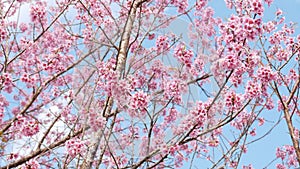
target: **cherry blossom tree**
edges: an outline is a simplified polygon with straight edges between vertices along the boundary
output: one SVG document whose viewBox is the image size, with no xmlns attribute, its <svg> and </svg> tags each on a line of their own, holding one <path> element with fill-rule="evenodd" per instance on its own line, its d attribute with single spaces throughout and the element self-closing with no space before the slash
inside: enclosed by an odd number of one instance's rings
<svg viewBox="0 0 300 169">
<path fill-rule="evenodd" d="M 264 13 L 272 6 L 273 0 L 225 0 L 227 10 L 232 13 L 227 18 L 215 16 L 209 0 L 55 0 L 0 0 L 0 6 L 0 147 L 0 168 L 88 168 L 180 168 L 187 164 L 191 167 L 201 165 L 201 161 L 209 162 L 211 168 L 253 168 L 253 164 L 244 164 L 240 161 L 250 145 L 272 134 L 272 130 L 281 122 L 285 122 L 291 144 L 285 143 L 280 147 L 274 147 L 274 161 L 265 161 L 281 169 L 300 166 L 299 127 L 300 35 L 295 35 L 295 23 L 285 22 L 284 12 L 278 9 L 271 20 L 264 19 Z M 173 32 L 172 22 L 185 18 L 188 40 Z M 255 132 L 267 123 L 263 112 L 274 113 L 272 127 L 265 133 Z M 27 9 L 28 20 L 23 18 L 21 11 Z"/>
</svg>

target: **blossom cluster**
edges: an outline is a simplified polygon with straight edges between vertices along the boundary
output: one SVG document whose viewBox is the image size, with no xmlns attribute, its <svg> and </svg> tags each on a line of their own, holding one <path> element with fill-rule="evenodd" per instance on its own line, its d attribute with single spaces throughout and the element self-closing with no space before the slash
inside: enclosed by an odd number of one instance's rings
<svg viewBox="0 0 300 169">
<path fill-rule="evenodd" d="M 95 131 L 100 130 L 104 127 L 106 122 L 105 118 L 99 115 L 99 112 L 96 111 L 92 109 L 90 109 L 89 113 L 88 111 L 89 119 L 89 123 L 93 130 Z"/>
<path fill-rule="evenodd" d="M 284 169 L 292 167 L 296 167 L 300 164 L 297 164 L 297 159 L 294 147 L 290 145 L 286 145 L 280 148 L 278 147 L 276 150 L 276 157 L 282 160 L 283 163 L 276 164 L 276 168 L 279 169 Z"/>
<path fill-rule="evenodd" d="M 37 25 L 41 24 L 43 25 L 47 22 L 46 9 L 45 7 L 47 6 L 46 2 L 38 1 L 35 6 L 31 6 L 30 13 L 31 17 L 31 21 L 34 23 L 39 24 Z"/>
<path fill-rule="evenodd" d="M 5 109 L 8 105 L 9 107 L 9 103 L 4 96 L 0 94 L 0 122 L 1 124 L 4 116 L 5 110 Z"/>
<path fill-rule="evenodd" d="M 266 67 L 260 67 L 257 71 L 257 75 L 259 79 L 262 83 L 267 83 L 273 80 L 276 80 L 276 73 L 273 72 L 270 68 Z"/>
<path fill-rule="evenodd" d="M 182 97 L 181 93 L 186 92 L 186 84 L 184 84 L 184 82 L 178 79 L 172 79 L 174 80 L 170 80 L 166 81 L 163 87 L 165 91 L 165 98 L 167 99 L 171 99 L 172 97 L 172 102 L 179 104 L 182 102 Z"/>
<path fill-rule="evenodd" d="M 169 41 L 167 36 L 158 36 L 157 40 L 156 41 L 157 52 L 160 53 L 162 53 L 168 50 L 169 46 Z"/>
<path fill-rule="evenodd" d="M 21 115 L 18 115 L 18 117 L 15 123 L 14 122 L 14 127 L 18 130 L 22 131 L 22 135 L 30 137 L 36 134 L 40 131 L 40 125 L 38 121 L 29 117 L 25 117 Z"/>
<path fill-rule="evenodd" d="M 1 42 L 5 40 L 6 40 L 6 39 L 8 35 L 8 34 L 6 30 L 6 25 L 4 20 L 0 20 L 0 25 L 1 23 L 0 30 L 0 42 Z"/>
<path fill-rule="evenodd" d="M 11 93 L 13 89 L 14 86 L 13 81 L 11 75 L 12 74 L 6 73 L 2 73 L 4 74 L 0 75 L 0 86 L 3 86 L 4 87 L 4 91 L 8 92 L 6 93 Z"/>
<path fill-rule="evenodd" d="M 66 143 L 66 148 L 69 155 L 73 158 L 77 155 L 84 152 L 86 150 L 85 141 L 84 141 L 77 139 L 71 139 L 73 140 L 68 140 Z"/>
<path fill-rule="evenodd" d="M 179 61 L 188 67 L 191 67 L 193 55 L 193 52 L 191 50 L 187 50 L 185 45 L 181 45 L 177 46 L 174 50 L 175 50 L 174 55 Z"/>
<path fill-rule="evenodd" d="M 22 169 L 39 169 L 41 167 L 39 163 L 36 159 L 31 159 L 24 164 L 26 165 L 22 165 L 21 168 Z"/>
<path fill-rule="evenodd" d="M 148 104 L 149 100 L 149 98 L 148 94 L 142 91 L 137 91 L 139 92 L 134 93 L 131 98 L 131 103 L 130 105 L 132 109 L 138 109 L 142 110 L 146 108 Z"/>
<path fill-rule="evenodd" d="M 259 98 L 261 95 L 261 91 L 260 84 L 256 82 L 252 81 L 248 81 L 246 86 L 245 93 L 246 97 L 251 99 L 254 98 Z"/>
<path fill-rule="evenodd" d="M 178 11 L 179 13 L 183 13 L 186 9 L 188 6 L 188 0 L 171 0 L 170 3 L 177 7 L 178 7 Z"/>
<path fill-rule="evenodd" d="M 244 99 L 242 95 L 240 94 L 236 94 L 235 92 L 231 91 L 232 92 L 228 92 L 228 94 L 226 96 L 225 101 L 225 105 L 228 107 L 229 111 L 234 111 L 238 110 L 242 107 Z"/>
</svg>

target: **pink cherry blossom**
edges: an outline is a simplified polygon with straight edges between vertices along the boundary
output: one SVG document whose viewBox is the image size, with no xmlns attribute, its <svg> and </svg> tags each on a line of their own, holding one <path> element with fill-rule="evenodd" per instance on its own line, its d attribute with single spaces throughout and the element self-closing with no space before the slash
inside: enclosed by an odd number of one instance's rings
<svg viewBox="0 0 300 169">
<path fill-rule="evenodd" d="M 26 164 L 21 167 L 23 169 L 39 169 L 40 167 L 40 165 L 36 160 L 32 159 L 30 160 L 29 161 L 25 163 Z"/>
<path fill-rule="evenodd" d="M 84 152 L 86 150 L 85 147 L 84 141 L 79 140 L 77 139 L 73 139 L 75 140 L 70 140 L 66 142 L 66 148 L 69 155 L 73 158 L 77 155 L 79 155 L 79 154 Z"/>
<path fill-rule="evenodd" d="M 251 160 L 255 146 L 264 139 L 286 138 L 274 141 L 273 152 L 255 148 L 255 153 L 267 157 L 259 160 L 266 164 L 268 168 L 298 168 L 300 162 L 298 121 L 300 117 L 299 104 L 299 55 L 300 37 L 296 23 L 290 20 L 290 11 L 278 9 L 283 2 L 273 2 L 273 0 L 226 0 L 222 3 L 205 0 L 190 1 L 186 0 L 82 0 L 78 1 L 66 0 L 55 1 L 37 0 L 0 1 L 0 52 L 0 168 L 111 168 L 183 168 L 187 166 L 205 168 L 241 168 L 248 169 L 256 167 L 257 161 Z M 216 4 L 223 6 L 222 11 L 217 11 Z"/>
</svg>

